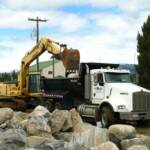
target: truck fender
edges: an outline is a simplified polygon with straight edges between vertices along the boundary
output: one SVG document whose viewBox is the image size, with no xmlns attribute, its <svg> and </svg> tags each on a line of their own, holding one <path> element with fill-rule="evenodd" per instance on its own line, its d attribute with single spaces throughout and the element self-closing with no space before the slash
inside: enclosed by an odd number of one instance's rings
<svg viewBox="0 0 150 150">
<path fill-rule="evenodd" d="M 99 106 L 99 111 L 100 111 L 102 107 L 107 106 L 109 106 L 114 112 L 114 109 L 112 105 L 108 102 L 102 102 Z"/>
<path fill-rule="evenodd" d="M 105 106 L 109 106 L 114 112 L 114 110 L 112 106 L 109 102 L 105 102 L 101 103 L 97 108 L 96 113 L 96 120 L 101 120 L 101 108 Z"/>
<path fill-rule="evenodd" d="M 115 116 L 114 111 L 112 105 L 108 102 L 104 102 L 100 104 L 99 109 L 99 120 L 101 121 L 102 127 L 107 128 L 111 125 L 114 124 L 115 120 Z"/>
</svg>

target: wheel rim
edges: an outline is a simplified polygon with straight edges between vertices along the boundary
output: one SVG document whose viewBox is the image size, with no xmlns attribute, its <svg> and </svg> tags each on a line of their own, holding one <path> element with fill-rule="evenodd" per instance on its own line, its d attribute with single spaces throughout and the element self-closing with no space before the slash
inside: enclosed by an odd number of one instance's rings
<svg viewBox="0 0 150 150">
<path fill-rule="evenodd" d="M 108 125 L 108 118 L 107 113 L 103 111 L 102 114 L 101 120 L 103 127 L 107 127 Z"/>
</svg>

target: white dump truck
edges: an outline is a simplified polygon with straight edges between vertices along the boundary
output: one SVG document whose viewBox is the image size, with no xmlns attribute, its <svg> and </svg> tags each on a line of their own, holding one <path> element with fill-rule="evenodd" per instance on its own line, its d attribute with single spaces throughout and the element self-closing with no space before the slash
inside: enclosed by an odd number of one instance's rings
<svg viewBox="0 0 150 150">
<path fill-rule="evenodd" d="M 86 117 L 93 118 L 97 121 L 101 121 L 103 127 L 107 127 L 112 124 L 117 120 L 142 121 L 149 121 L 150 117 L 150 91 L 135 84 L 131 83 L 129 70 L 119 69 L 119 65 L 114 64 L 94 63 L 80 63 L 80 69 L 79 74 L 73 77 L 73 75 L 69 77 L 64 78 L 48 79 L 43 79 L 42 81 L 45 93 L 47 93 L 47 97 L 51 98 L 53 104 L 58 104 L 64 109 L 69 109 L 72 107 L 76 107 L 79 112 L 80 112 L 81 116 Z"/>
</svg>

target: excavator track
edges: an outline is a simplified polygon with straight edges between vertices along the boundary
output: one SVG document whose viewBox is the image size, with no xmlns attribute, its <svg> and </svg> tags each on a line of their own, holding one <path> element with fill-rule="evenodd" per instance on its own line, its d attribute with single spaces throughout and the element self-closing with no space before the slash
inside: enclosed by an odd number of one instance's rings
<svg viewBox="0 0 150 150">
<path fill-rule="evenodd" d="M 8 97 L 10 98 L 6 97 L 0 97 L 0 108 L 8 107 L 13 109 L 16 110 L 26 110 L 27 106 L 26 102 L 22 99 L 15 98 L 13 97 Z"/>
</svg>

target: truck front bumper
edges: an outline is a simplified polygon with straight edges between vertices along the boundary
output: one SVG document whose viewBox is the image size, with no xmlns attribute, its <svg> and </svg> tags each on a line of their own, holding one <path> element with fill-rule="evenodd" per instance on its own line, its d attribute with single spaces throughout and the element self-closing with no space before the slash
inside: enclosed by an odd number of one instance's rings
<svg viewBox="0 0 150 150">
<path fill-rule="evenodd" d="M 120 112 L 120 119 L 123 120 L 135 121 L 142 120 L 150 120 L 150 112 Z"/>
</svg>

